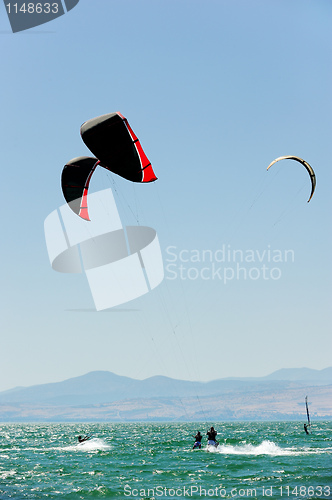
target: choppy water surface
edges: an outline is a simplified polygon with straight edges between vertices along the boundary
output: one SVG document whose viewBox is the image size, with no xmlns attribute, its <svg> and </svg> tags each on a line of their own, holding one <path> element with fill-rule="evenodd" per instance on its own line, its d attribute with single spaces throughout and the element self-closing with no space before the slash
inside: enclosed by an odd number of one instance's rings
<svg viewBox="0 0 332 500">
<path fill-rule="evenodd" d="M 278 423 L 213 423 L 218 433 L 219 447 L 206 447 L 205 437 L 201 450 L 192 450 L 193 436 L 199 429 L 204 436 L 210 424 L 192 423 L 170 424 L 0 424 L 0 499 L 79 499 L 138 498 L 142 499 L 175 498 L 293 498 L 332 499 L 332 422 L 315 423 L 312 428 L 312 433 L 308 437 L 303 430 L 303 423 L 288 422 Z M 77 439 L 78 434 L 92 434 L 92 439 L 79 445 Z"/>
</svg>

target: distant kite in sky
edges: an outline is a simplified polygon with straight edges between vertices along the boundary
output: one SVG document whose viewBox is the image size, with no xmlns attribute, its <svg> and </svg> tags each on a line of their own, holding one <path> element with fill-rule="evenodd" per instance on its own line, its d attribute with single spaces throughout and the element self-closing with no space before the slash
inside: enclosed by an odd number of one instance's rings
<svg viewBox="0 0 332 500">
<path fill-rule="evenodd" d="M 85 156 L 72 159 L 63 167 L 61 182 L 62 190 L 65 198 L 71 209 L 83 219 L 89 220 L 87 200 L 89 185 L 92 175 L 98 165 L 132 182 L 152 182 L 157 179 L 150 163 L 138 139 L 131 128 L 127 120 L 120 112 L 103 115 L 85 122 L 81 127 L 81 136 L 86 145 L 96 157 L 94 158 Z"/>
<path fill-rule="evenodd" d="M 295 156 L 282 156 L 277 158 L 273 161 L 270 164 L 267 168 L 268 171 L 270 167 L 277 162 L 281 160 L 288 159 L 294 160 L 300 162 L 305 167 L 309 174 L 311 179 L 311 193 L 308 202 L 310 201 L 314 193 L 316 185 L 316 179 L 314 171 L 310 165 L 304 160 L 299 157 Z"/>
</svg>

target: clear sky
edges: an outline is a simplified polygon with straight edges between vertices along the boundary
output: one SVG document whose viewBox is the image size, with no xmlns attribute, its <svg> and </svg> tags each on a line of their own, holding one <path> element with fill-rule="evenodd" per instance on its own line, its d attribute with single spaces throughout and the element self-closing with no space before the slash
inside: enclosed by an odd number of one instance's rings
<svg viewBox="0 0 332 500">
<path fill-rule="evenodd" d="M 95 370 L 107 370 L 139 379 L 160 374 L 176 378 L 204 380 L 233 376 L 262 376 L 284 367 L 324 368 L 331 365 L 331 179 L 332 89 L 331 36 L 332 4 L 330 0 L 260 0 L 81 0 L 75 9 L 48 24 L 13 35 L 2 3 L 0 7 L 1 79 L 1 227 L 1 338 L 0 391 L 16 386 L 59 381 Z M 159 287 L 139 299 L 110 310 L 96 312 L 85 276 L 55 273 L 49 263 L 42 226 L 47 215 L 64 203 L 59 180 L 63 166 L 71 158 L 89 153 L 79 135 L 80 124 L 92 117 L 118 110 L 127 117 L 153 165 L 158 181 L 147 185 L 135 185 L 105 171 L 95 172 L 90 191 L 111 186 L 124 224 L 144 224 L 157 229 L 165 265 L 165 279 Z M 268 173 L 265 168 L 276 156 L 297 155 L 311 163 L 317 175 L 317 189 L 309 205 L 310 180 L 305 168 L 293 161 L 278 162 Z M 229 249 L 248 258 L 242 263 L 232 257 L 223 263 Z"/>
</svg>

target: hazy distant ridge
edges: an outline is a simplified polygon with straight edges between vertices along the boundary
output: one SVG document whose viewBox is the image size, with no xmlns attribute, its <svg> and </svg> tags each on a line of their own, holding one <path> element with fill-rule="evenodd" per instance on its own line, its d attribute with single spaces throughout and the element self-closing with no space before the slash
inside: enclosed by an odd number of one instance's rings
<svg viewBox="0 0 332 500">
<path fill-rule="evenodd" d="M 156 376 L 141 380 L 120 376 L 108 371 L 96 371 L 60 382 L 32 386 L 24 388 L 20 387 L 8 391 L 0 392 L 0 403 L 24 403 L 56 405 L 90 405 L 107 403 L 132 399 L 161 398 L 208 397 L 228 394 L 255 393 L 261 393 L 284 390 L 307 385 L 318 386 L 332 384 L 332 367 L 321 370 L 316 370 L 305 368 L 281 369 L 267 376 L 258 378 L 229 378 L 216 380 L 209 382 L 195 382 L 173 379 L 162 376 Z"/>
<path fill-rule="evenodd" d="M 318 382 L 320 386 L 320 384 L 332 384 L 332 367 L 330 367 L 320 370 L 315 370 L 307 368 L 285 369 L 280 369 L 265 377 L 265 379 L 274 380 L 304 381 L 307 382 Z"/>
</svg>

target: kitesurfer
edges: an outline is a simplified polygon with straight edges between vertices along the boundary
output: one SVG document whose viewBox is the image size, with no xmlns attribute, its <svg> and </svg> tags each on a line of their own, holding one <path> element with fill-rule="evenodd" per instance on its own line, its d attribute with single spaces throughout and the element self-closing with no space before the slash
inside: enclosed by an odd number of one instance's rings
<svg viewBox="0 0 332 500">
<path fill-rule="evenodd" d="M 214 428 L 215 427 L 211 427 L 210 430 L 207 431 L 208 441 L 208 445 L 218 446 L 219 443 L 217 442 L 215 438 L 216 438 L 217 432 Z"/>
<path fill-rule="evenodd" d="M 307 435 L 309 435 L 308 428 L 307 424 L 304 424 L 304 429 Z"/>
<path fill-rule="evenodd" d="M 193 449 L 197 448 L 201 449 L 201 441 L 203 436 L 201 435 L 200 431 L 197 431 L 197 433 L 195 437 L 194 436 L 195 442 L 193 446 Z"/>
<path fill-rule="evenodd" d="M 90 436 L 86 436 L 82 437 L 83 436 L 78 436 L 78 439 L 79 443 L 85 442 L 86 441 L 90 439 Z"/>
</svg>

